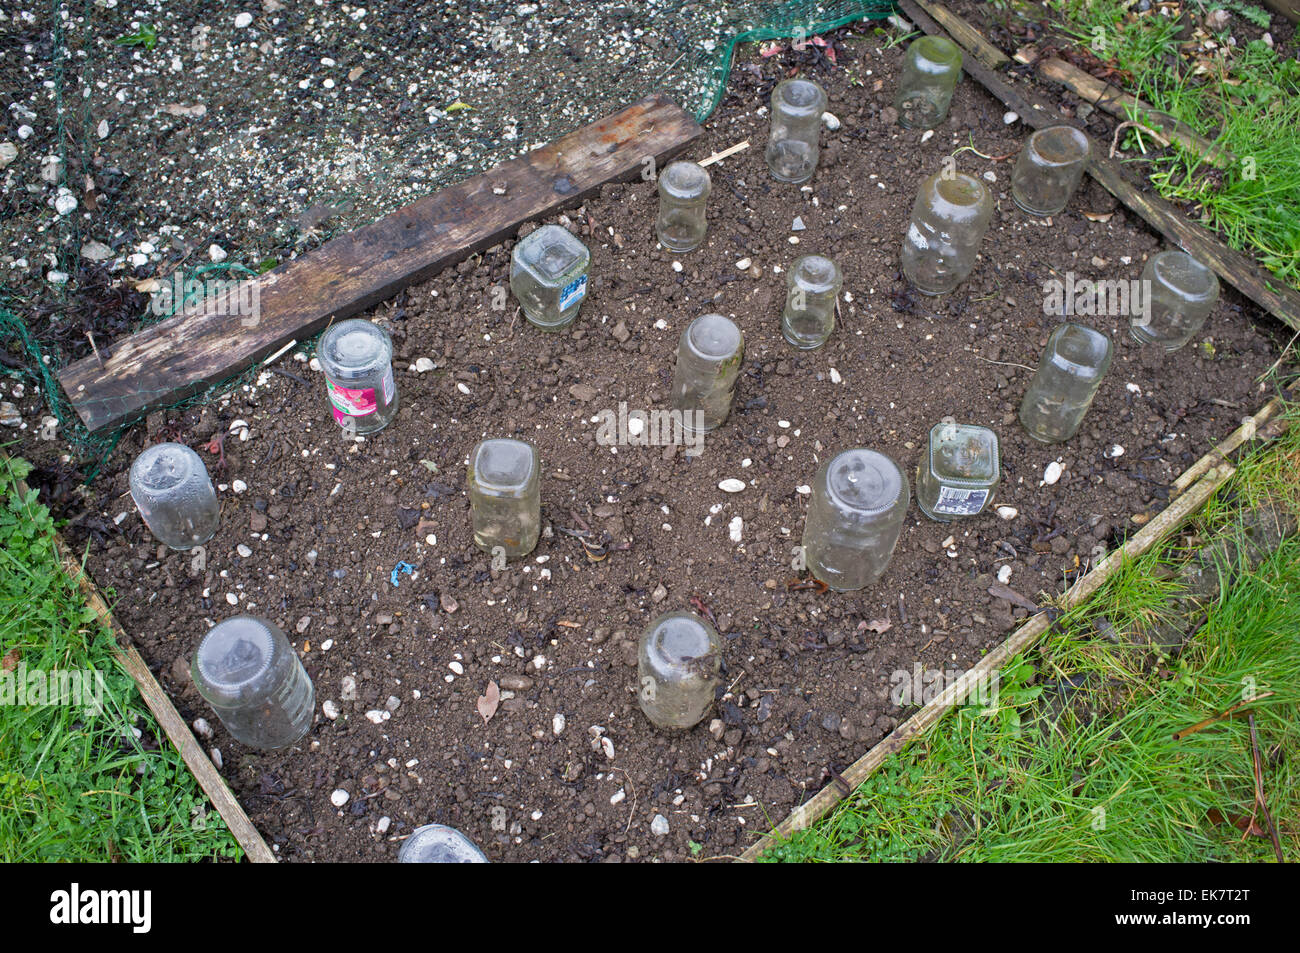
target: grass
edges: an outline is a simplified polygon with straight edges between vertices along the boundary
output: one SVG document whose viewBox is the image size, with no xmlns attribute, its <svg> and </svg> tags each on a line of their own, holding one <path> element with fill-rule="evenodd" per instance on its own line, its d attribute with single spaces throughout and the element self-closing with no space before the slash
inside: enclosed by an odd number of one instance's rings
<svg viewBox="0 0 1300 953">
<path fill-rule="evenodd" d="M 0 456 L 0 674 L 0 861 L 184 861 L 238 858 L 242 853 L 177 753 L 154 722 L 130 678 L 115 662 L 112 637 L 61 570 L 54 543 L 55 526 L 46 507 L 36 502 L 36 490 L 21 494 L 16 483 L 31 470 L 25 461 Z M 86 673 L 78 703 L 39 705 L 30 672 Z M 16 681 L 20 673 L 33 693 L 19 703 Z"/>
<path fill-rule="evenodd" d="M 1267 798 L 1287 859 L 1300 854 L 1300 538 L 1292 537 L 1249 573 L 1240 565 L 1220 568 L 1239 571 L 1177 660 L 1152 660 L 1149 652 L 1099 637 L 1099 622 L 1121 633 L 1155 624 L 1175 611 L 1168 600 L 1184 590 L 1175 570 L 1190 553 L 1184 534 L 1122 567 L 1092 599 L 1068 613 L 1039 646 L 1006 666 L 993 704 L 960 706 L 882 767 L 827 819 L 768 850 L 765 861 L 1261 861 L 1275 857 L 1268 837 L 1248 836 L 1233 823 L 1246 824 L 1254 809 L 1253 757 L 1246 717 L 1229 718 L 1177 741 L 1172 735 L 1249 698 L 1257 727 Z M 1238 472 L 1189 529 L 1198 546 L 1230 532 L 1235 517 L 1266 499 L 1300 514 L 1300 427 L 1242 461 Z"/>
<path fill-rule="evenodd" d="M 1291 286 L 1300 286 L 1300 62 L 1282 56 L 1259 40 L 1229 48 L 1220 36 L 1217 49 L 1189 55 L 1180 50 L 1179 20 L 1155 14 L 1134 17 L 1126 0 L 1050 0 L 1050 5 L 1064 20 L 1060 30 L 1115 68 L 1129 74 L 1128 91 L 1186 124 L 1205 138 L 1221 143 L 1236 160 L 1220 172 L 1176 144 L 1160 155 L 1145 159 L 1153 186 L 1166 198 L 1194 205 L 1205 225 L 1218 230 L 1230 246 L 1256 255 L 1262 264 Z M 1224 6 L 1243 16 L 1233 4 L 1199 4 L 1200 8 Z M 1143 134 L 1130 132 L 1130 145 L 1137 145 Z"/>
</svg>

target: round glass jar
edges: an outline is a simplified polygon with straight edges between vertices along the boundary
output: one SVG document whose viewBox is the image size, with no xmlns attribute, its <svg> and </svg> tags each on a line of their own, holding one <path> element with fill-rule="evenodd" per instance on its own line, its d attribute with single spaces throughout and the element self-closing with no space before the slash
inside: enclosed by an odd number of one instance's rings
<svg viewBox="0 0 1300 953">
<path fill-rule="evenodd" d="M 706 169 L 694 162 L 678 161 L 668 165 L 658 177 L 658 188 L 660 200 L 656 228 L 657 239 L 667 250 L 678 253 L 693 250 L 703 242 L 707 229 L 706 209 L 711 186 L 711 179 Z"/>
<path fill-rule="evenodd" d="M 729 414 L 743 357 L 743 336 L 734 322 L 720 314 L 707 314 L 696 318 L 683 333 L 679 343 L 672 387 L 672 407 L 682 413 L 684 430 L 694 432 L 706 432 L 721 426 Z"/>
<path fill-rule="evenodd" d="M 657 728 L 687 729 L 700 722 L 713 704 L 720 681 L 722 646 L 718 633 L 706 620 L 690 612 L 678 611 L 664 614 L 652 621 L 641 636 L 638 654 L 638 696 L 640 708 Z"/>
<path fill-rule="evenodd" d="M 981 181 L 965 173 L 940 171 L 921 182 L 901 251 L 902 269 L 909 282 L 918 290 L 928 295 L 944 294 L 954 289 L 968 276 L 975 266 L 979 248 L 990 222 L 993 206 L 988 190 Z"/>
<path fill-rule="evenodd" d="M 837 301 L 842 285 L 842 275 L 835 261 L 818 255 L 807 255 L 796 260 L 787 273 L 787 297 L 781 324 L 783 335 L 788 342 L 800 349 L 814 349 L 824 344 L 834 329 Z"/>
<path fill-rule="evenodd" d="M 1051 334 L 1035 375 L 1028 388 L 1020 409 L 1020 421 L 1032 438 L 1045 443 L 1057 443 L 1070 439 L 1079 428 L 1111 363 L 1113 348 L 1110 339 L 1100 332 L 1084 326 L 1067 322 L 1058 326 Z"/>
<path fill-rule="evenodd" d="M 774 89 L 771 98 L 771 127 L 766 152 L 766 161 L 772 176 L 779 181 L 791 184 L 802 184 L 812 178 L 819 160 L 819 143 L 821 119 L 828 102 L 827 95 L 822 87 L 814 81 L 801 78 L 783 80 Z"/>
<path fill-rule="evenodd" d="M 1156 344 L 1171 352 L 1182 348 L 1200 331 L 1217 303 L 1220 292 L 1219 280 L 1212 270 L 1182 251 L 1172 250 L 1156 254 L 1147 262 L 1142 273 L 1147 305 L 1143 312 L 1130 316 L 1130 332 L 1133 338 L 1143 344 Z"/>
<path fill-rule="evenodd" d="M 996 433 L 986 427 L 959 424 L 946 420 L 932 428 L 918 471 L 916 491 L 918 508 L 933 521 L 947 522 L 957 518 L 979 515 L 991 502 L 1000 479 L 999 441 Z"/>
<path fill-rule="evenodd" d="M 398 409 L 398 398 L 392 366 L 392 346 L 390 337 L 384 329 L 365 319 L 349 319 L 330 326 L 322 335 L 317 346 L 317 359 L 326 378 L 328 394 L 335 420 L 349 433 L 362 435 L 381 431 L 394 418 Z"/>
<path fill-rule="evenodd" d="M 910 499 L 909 485 L 900 467 L 887 455 L 865 448 L 853 448 L 839 453 L 822 466 L 813 483 L 802 542 L 804 559 L 814 577 L 836 591 L 854 591 L 873 584 L 885 573 L 900 535 Z"/>
<path fill-rule="evenodd" d="M 190 447 L 176 443 L 163 443 L 147 447 L 133 462 L 129 476 L 130 493 L 145 523 L 156 538 L 173 550 L 189 550 L 210 540 L 219 526 L 220 506 L 212 482 L 200 457 Z"/>
<path fill-rule="evenodd" d="M 923 36 L 912 42 L 904 56 L 903 70 L 895 100 L 899 124 L 910 129 L 932 129 L 945 119 L 961 72 L 962 56 L 960 49 L 945 37 Z"/>
<path fill-rule="evenodd" d="M 1090 154 L 1090 143 L 1086 134 L 1069 125 L 1059 125 L 1038 130 L 1032 134 L 1018 156 L 1011 175 L 1013 201 L 1024 211 L 1037 216 L 1052 216 L 1063 211 L 1085 172 Z"/>
<path fill-rule="evenodd" d="M 269 620 L 241 614 L 219 623 L 205 634 L 194 655 L 190 671 L 194 684 L 215 711 L 224 726 L 237 741 L 254 748 L 273 750 L 292 746 L 304 736 L 312 724 L 314 713 L 314 686 L 283 632 Z"/>
<path fill-rule="evenodd" d="M 475 545 L 492 556 L 499 551 L 508 559 L 528 555 L 537 545 L 541 528 L 540 503 L 540 465 L 536 448 L 528 442 L 505 438 L 480 441 L 471 454 L 468 479 L 468 488 Z"/>
<path fill-rule="evenodd" d="M 467 836 L 454 828 L 437 824 L 428 824 L 418 828 L 403 841 L 398 856 L 398 863 L 488 863 L 487 857 Z"/>
</svg>

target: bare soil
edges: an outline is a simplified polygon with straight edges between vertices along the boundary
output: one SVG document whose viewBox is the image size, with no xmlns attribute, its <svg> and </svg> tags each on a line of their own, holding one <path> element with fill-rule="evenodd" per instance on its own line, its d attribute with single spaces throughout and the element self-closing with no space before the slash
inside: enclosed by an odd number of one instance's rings
<svg viewBox="0 0 1300 953">
<path fill-rule="evenodd" d="M 813 56 L 740 50 L 727 96 L 688 157 L 698 159 L 747 139 L 750 148 L 714 166 L 709 231 L 704 247 L 677 258 L 655 247 L 653 183 L 616 184 L 561 220 L 590 246 L 593 284 L 575 324 L 559 335 L 538 332 L 493 292 L 508 285 L 509 242 L 383 304 L 370 315 L 394 335 L 401 410 L 388 429 L 355 446 L 332 421 L 321 375 L 288 357 L 219 403 L 159 417 L 129 433 L 68 528 L 121 619 L 186 717 L 212 721 L 227 779 L 267 840 L 290 861 L 390 861 L 410 829 L 436 820 L 465 830 L 494 861 L 678 860 L 734 855 L 869 748 L 910 712 L 889 698 L 895 671 L 967 669 L 1028 611 L 988 592 L 1000 568 L 1011 567 L 1010 587 L 1034 603 L 1054 594 L 1166 502 L 1170 481 L 1268 398 L 1254 381 L 1278 355 L 1278 327 L 1228 288 L 1199 342 L 1171 355 L 1137 346 L 1123 317 L 1080 317 L 1116 342 L 1115 362 L 1079 435 L 1056 448 L 1034 443 L 1015 420 L 1018 403 L 1056 318 L 1043 313 L 1047 277 L 1134 278 L 1162 243 L 1090 181 L 1051 224 L 1020 213 L 1008 196 L 1010 161 L 961 152 L 958 168 L 991 178 L 997 209 L 974 275 L 954 293 L 935 300 L 909 292 L 898 274 L 898 249 L 918 181 L 962 145 L 996 158 L 1013 155 L 1028 132 L 970 79 L 960 84 L 949 119 L 930 137 L 898 128 L 890 106 L 901 55 L 865 26 L 836 34 L 836 68 Z M 801 491 L 827 456 L 855 444 L 883 450 L 913 472 L 929 428 L 946 414 L 1000 433 L 1004 479 L 996 501 L 1019 512 L 939 525 L 912 509 L 892 565 L 880 585 L 847 596 L 789 588 L 807 500 Z M 334 720 L 321 714 L 302 747 L 274 755 L 245 750 L 227 735 L 189 682 L 186 662 L 206 627 L 239 611 L 265 614 L 289 633 Z M 714 309 L 733 317 L 746 335 L 746 357 L 732 416 L 693 459 L 677 448 L 596 445 L 598 411 L 665 407 L 677 338 L 691 318 Z M 726 644 L 725 690 L 711 719 L 683 734 L 654 731 L 635 703 L 635 646 L 642 628 L 659 613 L 691 607 L 713 613 Z M 223 521 L 202 568 L 156 544 L 126 496 L 129 460 L 148 442 L 176 438 L 198 448 L 245 420 L 250 438 L 225 437 L 222 457 L 203 451 L 222 489 Z M 486 435 L 530 439 L 542 454 L 544 538 L 533 555 L 497 574 L 472 544 L 464 472 L 469 449 Z M 796 65 L 826 84 L 840 129 L 824 132 L 822 165 L 807 188 L 778 185 L 763 165 L 769 90 Z M 825 348 L 805 354 L 788 347 L 778 330 L 786 267 L 808 251 L 834 256 L 846 277 L 839 325 Z M 566 530 L 585 525 L 627 546 L 595 562 Z M 492 680 L 503 690 L 501 706 L 486 724 L 475 703 Z M 1052 460 L 1065 467 L 1059 483 L 1041 483 Z M 718 481 L 744 479 L 744 492 L 724 494 Z M 411 369 L 420 356 L 437 362 L 431 373 Z M 742 542 L 729 539 L 733 518 L 743 519 Z M 668 820 L 668 834 L 651 833 L 656 814 Z M 342 809 L 329 800 L 336 788 L 350 793 Z M 344 698 L 344 678 L 356 679 L 356 699 Z M 390 578 L 400 561 L 415 572 Z"/>
</svg>

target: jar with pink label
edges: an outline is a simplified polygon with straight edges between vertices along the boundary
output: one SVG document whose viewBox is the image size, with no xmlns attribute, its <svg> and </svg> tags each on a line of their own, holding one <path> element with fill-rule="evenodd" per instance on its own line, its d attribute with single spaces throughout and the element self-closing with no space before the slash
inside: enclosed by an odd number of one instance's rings
<svg viewBox="0 0 1300 953">
<path fill-rule="evenodd" d="M 325 331 L 317 345 L 317 358 L 326 377 L 328 394 L 335 419 L 349 433 L 359 435 L 373 433 L 383 429 L 394 417 L 398 409 L 398 398 L 392 366 L 392 343 L 387 331 L 365 319 L 351 319 L 334 324 Z"/>
</svg>

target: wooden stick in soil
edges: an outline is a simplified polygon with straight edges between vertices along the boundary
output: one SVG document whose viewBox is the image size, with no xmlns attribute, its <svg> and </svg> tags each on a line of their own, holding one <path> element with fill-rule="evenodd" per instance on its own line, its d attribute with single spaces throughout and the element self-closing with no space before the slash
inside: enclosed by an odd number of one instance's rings
<svg viewBox="0 0 1300 953">
<path fill-rule="evenodd" d="M 1104 149 L 1094 142 L 1088 170 L 1094 179 L 1165 238 L 1208 266 L 1242 293 L 1294 329 L 1300 330 L 1300 293 L 1274 275 L 1260 267 L 1247 255 L 1227 247 L 1212 233 L 1187 221 L 1171 204 L 1153 194 L 1147 195 L 1128 179 L 1119 162 L 1106 157 Z M 967 61 L 963 68 L 1023 121 L 1035 129 L 1066 123 L 1064 117 L 1042 102 L 1035 92 L 1015 87 L 978 61 Z M 912 0 L 897 0 L 899 6 L 912 21 L 929 34 L 943 35 L 945 31 Z"/>
<path fill-rule="evenodd" d="M 1248 721 L 1251 743 L 1256 806 L 1262 811 L 1278 864 L 1285 862 L 1277 829 L 1266 801 L 1264 790 L 1262 760 L 1259 747 L 1255 721 L 1253 712 L 1248 715 Z"/>
<path fill-rule="evenodd" d="M 230 790 L 132 643 L 129 636 L 117 621 L 96 586 L 60 535 L 56 535 L 56 544 L 64 571 L 78 586 L 88 605 L 115 636 L 117 658 L 132 678 L 145 702 L 199 784 L 225 822 L 249 861 L 255 863 L 276 863 L 276 858 Z"/>
<path fill-rule="evenodd" d="M 984 38 L 979 32 L 958 16 L 952 13 L 939 3 L 917 0 L 918 4 L 932 17 L 942 25 L 953 37 L 957 38 L 961 46 L 973 53 L 984 65 L 992 69 L 996 69 L 1010 62 L 1010 58 L 999 48 Z"/>
<path fill-rule="evenodd" d="M 1255 414 L 1247 419 L 1232 434 L 1190 467 L 1174 481 L 1173 488 L 1174 495 L 1182 493 L 1204 473 L 1223 461 L 1243 444 L 1259 436 L 1264 425 L 1275 416 L 1282 406 L 1280 399 L 1274 398 Z"/>
</svg>

